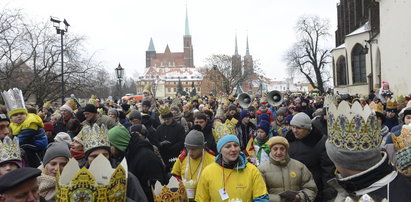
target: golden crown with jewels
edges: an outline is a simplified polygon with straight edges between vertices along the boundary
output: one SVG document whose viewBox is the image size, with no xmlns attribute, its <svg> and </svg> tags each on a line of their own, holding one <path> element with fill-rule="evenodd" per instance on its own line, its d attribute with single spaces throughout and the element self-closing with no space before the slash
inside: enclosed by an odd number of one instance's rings
<svg viewBox="0 0 411 202">
<path fill-rule="evenodd" d="M 350 107 L 349 103 L 343 100 L 338 106 L 331 104 L 327 113 L 328 120 L 327 122 L 329 142 L 339 148 L 352 151 L 363 151 L 377 148 L 381 145 L 380 125 L 375 114 L 368 105 L 362 107 L 360 103 L 356 102 Z"/>
<path fill-rule="evenodd" d="M 60 175 L 57 171 L 56 182 L 56 201 L 59 202 L 84 201 L 111 202 L 126 202 L 127 180 L 127 163 L 124 157 L 120 165 L 115 169 L 112 168 L 110 163 L 107 158 L 101 154 L 95 158 L 88 169 L 84 167 L 80 169 L 77 161 L 73 158 L 71 158 Z"/>
<path fill-rule="evenodd" d="M 396 110 L 397 108 L 397 102 L 394 98 L 390 98 L 392 99 L 387 100 L 386 105 L 386 109 L 389 110 Z"/>
<path fill-rule="evenodd" d="M 13 139 L 8 136 L 4 136 L 6 137 L 2 140 L 4 141 L 0 141 L 0 163 L 7 161 L 16 160 L 22 161 L 21 160 L 21 153 L 19 145 L 18 139 L 19 138 L 15 137 Z"/>
<path fill-rule="evenodd" d="M 238 122 L 238 120 L 234 118 L 233 118 L 230 120 L 226 119 L 225 123 L 216 120 L 214 127 L 212 130 L 214 137 L 216 142 L 218 142 L 223 136 L 231 134 L 235 134 L 235 127 Z"/>
<path fill-rule="evenodd" d="M 407 147 L 411 146 L 411 123 L 407 125 L 403 125 L 399 136 L 397 136 L 393 134 L 391 135 L 392 137 L 393 142 L 395 150 L 398 151 L 399 151 Z"/>
<path fill-rule="evenodd" d="M 107 133 L 107 129 L 105 125 L 103 123 L 100 128 L 97 124 L 94 124 L 92 128 L 88 125 L 87 125 L 83 127 L 79 134 L 79 138 L 83 141 L 84 151 L 86 152 L 91 149 L 93 148 L 100 147 L 110 147 L 110 144 Z"/>
<path fill-rule="evenodd" d="M 174 176 L 172 177 L 171 177 L 168 184 L 164 186 L 163 186 L 157 181 L 155 185 L 155 187 L 153 191 L 154 201 L 157 202 L 171 202 L 176 201 L 183 202 L 187 202 L 189 201 L 185 187 L 182 181 L 179 182 Z"/>
</svg>

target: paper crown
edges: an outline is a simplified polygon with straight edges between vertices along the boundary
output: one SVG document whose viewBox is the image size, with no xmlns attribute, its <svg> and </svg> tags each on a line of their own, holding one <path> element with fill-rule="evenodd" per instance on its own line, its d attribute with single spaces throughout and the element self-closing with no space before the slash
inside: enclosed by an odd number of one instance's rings
<svg viewBox="0 0 411 202">
<path fill-rule="evenodd" d="M 4 141 L 0 141 L 0 163 L 2 163 L 6 161 L 17 160 L 22 160 L 21 157 L 21 153 L 19 145 L 18 139 L 19 138 L 15 137 L 12 139 L 8 136 L 4 136 L 6 137 L 2 140 Z"/>
<path fill-rule="evenodd" d="M 160 114 L 161 115 L 163 116 L 168 114 L 171 113 L 170 108 L 167 106 L 163 106 L 159 108 L 158 111 Z"/>
<path fill-rule="evenodd" d="M 72 99 L 68 99 L 65 104 L 66 105 L 70 107 L 73 111 L 77 109 L 77 105 L 76 101 Z"/>
<path fill-rule="evenodd" d="M 43 104 L 43 108 L 50 109 L 51 109 L 52 106 L 50 101 L 48 101 Z"/>
<path fill-rule="evenodd" d="M 96 124 L 94 124 L 92 128 L 88 125 L 87 125 L 83 127 L 79 134 L 80 136 L 79 138 L 83 141 L 84 151 L 86 152 L 91 149 L 93 148 L 102 147 L 110 147 L 110 144 L 107 133 L 107 129 L 105 125 L 104 124 L 100 127 Z"/>
<path fill-rule="evenodd" d="M 387 100 L 386 105 L 386 109 L 389 110 L 397 110 L 397 102 L 394 98 L 390 98 L 392 99 Z"/>
<path fill-rule="evenodd" d="M 15 114 L 22 113 L 26 113 L 27 115 L 27 110 L 25 107 L 24 98 L 21 90 L 17 88 L 12 88 L 14 89 L 10 89 L 7 91 L 3 91 L 1 94 L 5 103 L 5 104 L 7 108 L 9 118 L 10 117 Z"/>
<path fill-rule="evenodd" d="M 238 122 L 238 120 L 234 118 L 233 118 L 230 120 L 226 119 L 225 123 L 223 123 L 220 121 L 215 122 L 214 128 L 212 130 L 214 137 L 216 142 L 218 142 L 223 136 L 231 134 L 235 134 L 235 127 Z"/>
<path fill-rule="evenodd" d="M 112 169 L 111 165 L 107 158 L 101 154 L 95 158 L 88 169 L 84 167 L 80 169 L 77 161 L 73 158 L 71 158 L 60 175 L 57 171 L 56 182 L 56 202 L 87 201 L 107 201 L 122 202 L 126 201 L 127 177 L 127 163 L 124 157 L 120 165 L 116 169 Z"/>
<path fill-rule="evenodd" d="M 155 187 L 153 191 L 154 201 L 157 202 L 163 202 L 184 201 L 189 201 L 186 190 L 182 181 L 179 182 L 174 176 L 172 176 L 169 181 L 169 183 L 165 186 L 161 186 L 161 184 L 157 181 L 155 185 Z"/>
<path fill-rule="evenodd" d="M 396 134 L 391 134 L 395 150 L 398 151 L 407 147 L 411 146 L 411 124 L 407 124 L 409 125 L 403 125 L 399 136 L 394 135 Z"/>
<path fill-rule="evenodd" d="M 328 134 L 328 139 L 330 143 L 341 149 L 352 151 L 361 151 L 374 149 L 379 147 L 381 143 L 380 125 L 375 114 L 368 105 L 362 107 L 360 103 L 356 102 L 350 107 L 348 102 L 342 101 L 338 106 L 331 104 L 327 112 L 328 122 L 327 120 Z"/>
<path fill-rule="evenodd" d="M 91 97 L 88 101 L 88 104 L 94 104 L 92 105 L 97 106 L 97 96 L 95 95 L 91 95 Z"/>
<path fill-rule="evenodd" d="M 375 103 L 374 101 L 370 103 L 369 107 L 376 112 L 384 113 L 383 112 L 383 106 L 381 102 Z"/>
</svg>

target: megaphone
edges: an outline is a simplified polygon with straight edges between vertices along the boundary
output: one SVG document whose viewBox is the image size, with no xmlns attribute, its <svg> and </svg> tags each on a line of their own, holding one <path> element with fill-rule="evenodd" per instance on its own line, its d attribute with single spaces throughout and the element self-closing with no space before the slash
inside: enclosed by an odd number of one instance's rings
<svg viewBox="0 0 411 202">
<path fill-rule="evenodd" d="M 272 106 L 278 106 L 282 104 L 283 100 L 283 95 L 280 91 L 274 90 L 272 91 L 267 94 L 267 98 L 266 98 L 268 103 Z"/>
<path fill-rule="evenodd" d="M 240 93 L 242 94 L 238 95 L 237 100 L 239 104 L 243 109 L 247 109 L 251 104 L 252 102 L 252 98 L 249 94 L 245 93 Z"/>
</svg>

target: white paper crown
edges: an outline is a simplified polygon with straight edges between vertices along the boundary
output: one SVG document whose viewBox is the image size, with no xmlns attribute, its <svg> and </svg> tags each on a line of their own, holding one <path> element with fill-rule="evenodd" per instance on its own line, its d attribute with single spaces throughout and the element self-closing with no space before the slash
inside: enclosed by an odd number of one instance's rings
<svg viewBox="0 0 411 202">
<path fill-rule="evenodd" d="M 100 147 L 110 147 L 110 144 L 107 133 L 107 129 L 105 125 L 103 123 L 100 128 L 97 124 L 94 124 L 92 128 L 88 125 L 87 125 L 83 127 L 79 134 L 81 139 L 84 144 L 84 148 L 85 152 L 93 148 Z"/>
<path fill-rule="evenodd" d="M 154 199 L 155 202 L 172 201 L 186 201 L 188 202 L 188 198 L 186 190 L 184 185 L 182 181 L 179 182 L 174 176 L 172 176 L 169 181 L 168 185 L 162 186 L 158 181 L 156 182 L 155 187 L 153 191 Z"/>
<path fill-rule="evenodd" d="M 57 185 L 56 188 L 56 202 L 87 201 L 107 201 L 122 202 L 126 201 L 126 198 L 128 170 L 127 163 L 125 157 L 117 168 L 113 169 L 108 159 L 101 154 L 100 153 L 93 161 L 88 169 L 84 167 L 80 169 L 77 161 L 73 158 L 71 158 L 60 175 L 58 171 L 56 178 Z"/>
<path fill-rule="evenodd" d="M 12 139 L 8 136 L 7 136 L 2 140 L 4 141 L 0 141 L 0 163 L 7 161 L 14 160 L 20 160 L 21 162 L 21 153 L 19 145 L 18 139 L 19 138 L 15 137 Z"/>
<path fill-rule="evenodd" d="M 1 94 L 5 103 L 7 110 L 9 113 L 14 110 L 19 109 L 25 109 L 25 107 L 24 98 L 21 90 L 17 88 L 12 88 L 14 89 L 10 89 L 7 91 L 3 91 Z"/>
<path fill-rule="evenodd" d="M 375 114 L 368 105 L 362 107 L 360 103 L 356 102 L 350 107 L 349 103 L 343 100 L 338 107 L 333 104 L 329 105 L 329 109 L 327 112 L 327 122 L 329 142 L 339 148 L 352 151 L 360 151 L 373 149 L 379 147 L 381 143 L 380 127 Z"/>
</svg>

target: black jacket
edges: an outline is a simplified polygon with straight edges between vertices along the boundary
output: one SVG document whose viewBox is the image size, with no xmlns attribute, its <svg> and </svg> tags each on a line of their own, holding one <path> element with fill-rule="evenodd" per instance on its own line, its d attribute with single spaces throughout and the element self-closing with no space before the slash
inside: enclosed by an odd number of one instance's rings
<svg viewBox="0 0 411 202">
<path fill-rule="evenodd" d="M 206 143 L 206 147 L 211 150 L 216 154 L 218 153 L 217 150 L 216 146 L 216 142 L 213 134 L 211 125 L 207 124 L 207 125 L 202 132 L 203 132 Z"/>
<path fill-rule="evenodd" d="M 302 139 L 296 139 L 292 131 L 293 130 L 288 131 L 285 137 L 289 142 L 289 154 L 290 158 L 296 159 L 304 164 L 311 172 L 316 184 L 318 189 L 318 193 L 315 201 L 325 201 L 334 198 L 337 193 L 332 187 L 327 184 L 327 181 L 334 177 L 335 166 L 329 158 L 326 152 L 325 143 L 327 136 L 323 135 L 319 130 L 314 127 L 311 131 L 307 136 Z"/>
<path fill-rule="evenodd" d="M 183 150 L 184 146 L 185 136 L 185 132 L 184 127 L 179 124 L 173 120 L 173 121 L 169 126 L 164 123 L 159 126 L 156 131 L 157 137 L 160 143 L 164 141 L 168 141 L 172 143 L 171 144 L 167 144 L 159 147 L 160 153 L 164 162 L 165 162 L 167 169 L 167 171 L 171 171 L 171 167 L 172 168 L 175 161 L 182 150 Z"/>
<path fill-rule="evenodd" d="M 128 167 L 129 172 L 133 173 L 138 179 L 147 197 L 148 201 L 154 201 L 151 187 L 154 187 L 156 181 L 160 181 L 163 185 L 165 182 L 165 169 L 160 159 L 154 153 L 152 145 L 146 140 L 144 140 L 139 137 L 135 135 L 131 135 L 130 141 L 126 151 L 126 156 Z"/>
</svg>

